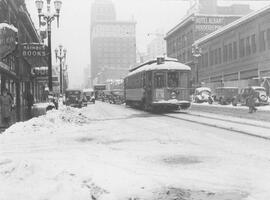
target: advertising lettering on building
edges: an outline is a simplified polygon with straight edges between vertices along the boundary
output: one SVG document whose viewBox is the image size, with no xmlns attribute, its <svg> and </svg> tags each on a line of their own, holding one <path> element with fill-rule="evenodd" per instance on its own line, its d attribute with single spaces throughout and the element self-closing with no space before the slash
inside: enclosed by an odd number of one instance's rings
<svg viewBox="0 0 270 200">
<path fill-rule="evenodd" d="M 23 43 L 25 44 L 21 44 L 21 53 L 25 60 L 33 67 L 41 67 L 45 65 L 46 65 L 47 61 L 46 60 L 47 56 L 46 52 L 46 46 L 42 44 L 38 43 Z"/>
<path fill-rule="evenodd" d="M 16 49 L 16 43 L 17 33 L 17 29 L 13 26 L 5 23 L 1 23 L 0 26 L 0 59 L 6 58 L 5 57 Z"/>
<path fill-rule="evenodd" d="M 195 30 L 197 34 L 197 37 L 195 38 L 200 38 L 216 30 L 233 21 L 239 18 L 238 16 L 206 16 L 200 15 L 202 16 L 197 16 L 195 19 Z"/>
</svg>

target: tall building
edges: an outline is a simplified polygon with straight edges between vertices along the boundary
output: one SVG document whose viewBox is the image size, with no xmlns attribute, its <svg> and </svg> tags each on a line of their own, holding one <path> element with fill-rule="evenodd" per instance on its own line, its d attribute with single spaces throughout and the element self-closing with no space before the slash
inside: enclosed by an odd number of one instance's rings
<svg viewBox="0 0 270 200">
<path fill-rule="evenodd" d="M 84 68 L 83 73 L 83 88 L 90 88 L 91 87 L 90 82 L 90 65 L 88 65 L 88 66 Z"/>
<path fill-rule="evenodd" d="M 115 21 L 116 19 L 116 13 L 114 5 L 111 0 L 97 0 L 92 4 L 91 9 L 91 24 L 93 27 L 94 23 L 101 21 Z"/>
<path fill-rule="evenodd" d="M 135 29 L 136 23 L 134 20 L 130 21 L 120 21 L 116 20 L 116 17 L 114 5 L 111 1 L 107 0 L 96 0 L 92 6 L 91 33 L 91 80 L 93 83 L 94 79 L 96 83 L 103 83 L 110 79 L 120 79 L 124 77 L 128 72 L 130 66 L 136 63 L 136 42 Z"/>
<path fill-rule="evenodd" d="M 147 53 L 149 61 L 151 59 L 155 59 L 159 56 L 165 56 L 166 54 L 166 40 L 165 42 L 164 37 L 163 35 L 159 35 L 151 41 L 147 46 Z"/>
</svg>

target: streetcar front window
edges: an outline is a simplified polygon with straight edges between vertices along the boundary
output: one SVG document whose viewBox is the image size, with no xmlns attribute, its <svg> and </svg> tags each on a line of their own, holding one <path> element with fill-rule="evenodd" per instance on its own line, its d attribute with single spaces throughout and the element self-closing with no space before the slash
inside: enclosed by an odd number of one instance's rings
<svg viewBox="0 0 270 200">
<path fill-rule="evenodd" d="M 179 87 L 184 88 L 188 88 L 189 74 L 188 72 L 182 72 L 184 71 L 180 72 L 180 82 Z"/>
<path fill-rule="evenodd" d="M 178 87 L 179 83 L 179 73 L 177 72 L 168 72 L 168 87 Z"/>
<path fill-rule="evenodd" d="M 163 73 L 157 73 L 156 72 L 154 81 L 155 83 L 155 88 L 164 88 L 165 86 L 165 74 Z"/>
</svg>

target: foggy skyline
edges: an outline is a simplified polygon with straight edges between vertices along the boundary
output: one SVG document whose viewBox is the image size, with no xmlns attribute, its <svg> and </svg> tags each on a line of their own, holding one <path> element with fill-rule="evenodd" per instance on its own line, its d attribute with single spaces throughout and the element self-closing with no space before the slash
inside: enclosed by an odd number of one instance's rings
<svg viewBox="0 0 270 200">
<path fill-rule="evenodd" d="M 54 49 L 61 43 L 67 50 L 67 62 L 69 75 L 70 85 L 72 87 L 80 85 L 83 77 L 83 70 L 90 62 L 90 17 L 91 1 L 85 0 L 80 0 L 80 2 L 73 0 L 64 0 L 63 3 L 60 15 L 60 25 L 59 30 L 56 26 L 56 22 L 53 22 L 52 35 L 52 56 L 53 64 L 57 64 L 55 62 Z M 136 28 L 137 50 L 145 53 L 147 44 L 155 37 L 153 36 L 147 36 L 148 33 L 154 33 L 161 29 L 165 34 L 178 23 L 185 14 L 189 7 L 189 3 L 184 1 L 162 0 L 149 0 L 145 1 L 141 0 L 137 1 L 133 0 L 112 0 L 116 8 L 117 20 L 130 20 L 133 16 L 137 23 Z M 38 16 L 34 0 L 25 0 L 30 14 L 37 28 L 38 28 Z M 250 4 L 252 9 L 258 9 L 267 4 L 267 2 L 254 2 Z M 232 1 L 228 3 L 223 2 L 222 5 L 228 5 L 234 3 L 239 3 L 236 1 Z M 245 3 L 242 0 L 241 3 Z"/>
</svg>

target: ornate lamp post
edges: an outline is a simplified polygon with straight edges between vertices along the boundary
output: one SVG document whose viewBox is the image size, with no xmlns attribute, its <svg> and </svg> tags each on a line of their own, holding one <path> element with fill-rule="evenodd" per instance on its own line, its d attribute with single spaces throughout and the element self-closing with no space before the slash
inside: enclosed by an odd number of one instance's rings
<svg viewBox="0 0 270 200">
<path fill-rule="evenodd" d="M 67 50 L 62 48 L 64 47 L 61 45 L 59 45 L 59 50 L 57 49 L 55 49 L 56 62 L 59 58 L 60 64 L 60 94 L 64 93 L 63 92 L 63 62 L 65 61 L 66 57 Z"/>
<path fill-rule="evenodd" d="M 51 48 L 51 24 L 54 19 L 57 19 L 57 25 L 59 28 L 59 23 L 60 11 L 62 4 L 63 3 L 59 0 L 56 0 L 54 1 L 55 13 L 51 13 L 51 0 L 47 0 L 47 12 L 45 13 L 42 12 L 43 8 L 44 2 L 43 0 L 37 0 L 35 1 L 38 12 L 39 20 L 39 26 L 46 26 L 47 24 L 48 45 L 48 82 L 49 90 L 52 91 L 52 67 Z"/>
<path fill-rule="evenodd" d="M 198 46 L 193 46 L 192 49 L 192 54 L 195 59 L 195 63 L 196 67 L 195 70 L 196 68 L 196 84 L 200 83 L 199 82 L 199 57 L 201 57 L 202 53 L 201 47 L 200 49 Z"/>
</svg>

